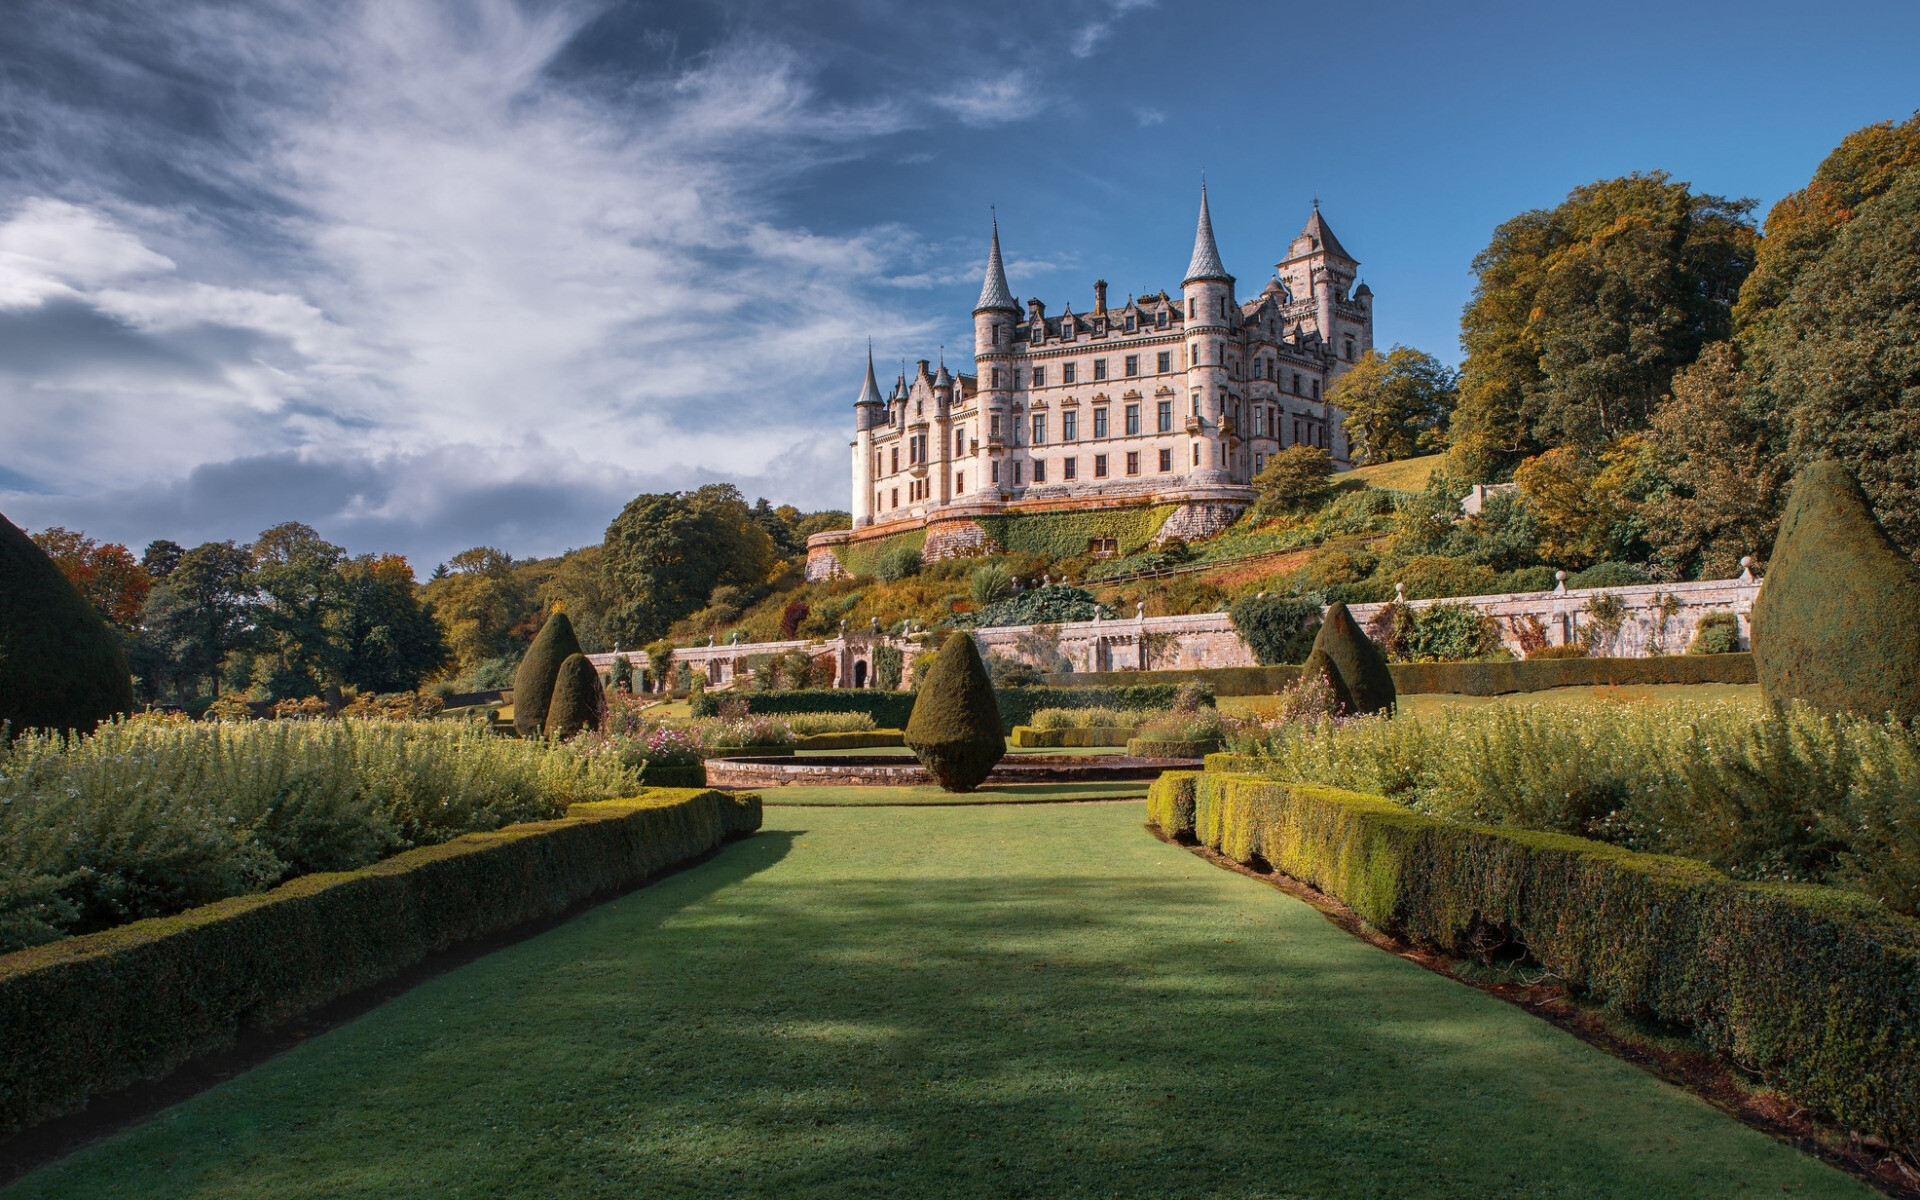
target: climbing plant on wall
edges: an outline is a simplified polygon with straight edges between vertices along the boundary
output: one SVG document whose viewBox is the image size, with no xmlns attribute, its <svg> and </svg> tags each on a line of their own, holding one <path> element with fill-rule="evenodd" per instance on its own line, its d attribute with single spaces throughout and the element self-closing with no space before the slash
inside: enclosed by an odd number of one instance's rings
<svg viewBox="0 0 1920 1200">
<path fill-rule="evenodd" d="M 1053 558 L 1069 558 L 1087 555 L 1094 539 L 1115 539 L 1114 554 L 1129 555 L 1146 546 L 1178 507 L 1171 504 L 1133 508 L 1067 512 L 1019 513 L 999 514 L 975 517 L 976 524 L 1005 552 L 1043 554 Z"/>
</svg>

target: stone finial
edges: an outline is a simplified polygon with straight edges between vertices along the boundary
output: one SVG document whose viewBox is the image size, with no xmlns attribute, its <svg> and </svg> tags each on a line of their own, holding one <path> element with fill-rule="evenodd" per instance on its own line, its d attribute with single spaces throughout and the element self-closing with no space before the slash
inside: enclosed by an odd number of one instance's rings
<svg viewBox="0 0 1920 1200">
<path fill-rule="evenodd" d="M 881 624 L 876 614 L 871 620 L 871 628 L 873 633 L 878 634 L 881 632 Z"/>
<path fill-rule="evenodd" d="M 1264 600 L 1268 594 L 1264 590 L 1257 592 L 1256 599 L 1259 600 Z"/>
<path fill-rule="evenodd" d="M 1051 577 L 1049 572 L 1043 575 L 1042 587 L 1051 586 Z"/>
<path fill-rule="evenodd" d="M 1395 588 L 1395 602 L 1404 604 L 1406 600 L 1404 593 L 1404 584 L 1396 581 Z"/>
<path fill-rule="evenodd" d="M 1140 620 L 1144 620 L 1144 600 L 1136 601 L 1136 619 Z"/>
<path fill-rule="evenodd" d="M 1563 570 L 1556 570 L 1555 574 L 1556 582 L 1556 586 L 1554 590 L 1554 594 L 1563 595 L 1567 593 L 1566 581 L 1567 577 L 1567 572 Z"/>
<path fill-rule="evenodd" d="M 709 636 L 709 646 L 710 648 L 716 645 L 716 640 L 715 635 L 711 634 Z"/>
<path fill-rule="evenodd" d="M 1740 559 L 1741 573 L 1738 581 L 1743 584 L 1751 584 L 1755 581 L 1752 571 L 1753 560 L 1751 556 L 1744 556 Z"/>
</svg>

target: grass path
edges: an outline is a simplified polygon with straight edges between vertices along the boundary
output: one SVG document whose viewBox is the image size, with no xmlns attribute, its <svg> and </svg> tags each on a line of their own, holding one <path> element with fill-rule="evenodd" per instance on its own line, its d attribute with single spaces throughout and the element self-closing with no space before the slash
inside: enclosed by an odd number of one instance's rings
<svg viewBox="0 0 1920 1200">
<path fill-rule="evenodd" d="M 1148 837 L 1139 803 L 969 808 L 769 809 L 767 830 L 707 863 L 444 976 L 125 1135 L 21 1181 L 5 1197 L 274 1197 L 1578 1197 L 1865 1196 L 1863 1187 L 1523 1013 L 1348 937 L 1303 904 Z"/>
</svg>

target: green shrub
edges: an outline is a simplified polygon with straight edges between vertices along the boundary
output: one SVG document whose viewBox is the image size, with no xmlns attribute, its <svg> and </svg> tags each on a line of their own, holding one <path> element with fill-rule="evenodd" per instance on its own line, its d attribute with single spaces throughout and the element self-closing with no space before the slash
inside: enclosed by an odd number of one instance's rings
<svg viewBox="0 0 1920 1200">
<path fill-rule="evenodd" d="M 884 691 L 893 691 L 899 688 L 902 680 L 904 661 L 903 652 L 896 646 L 884 644 L 875 647 L 872 654 L 873 676 L 873 688 Z"/>
<path fill-rule="evenodd" d="M 1593 657 L 1590 647 L 1585 643 L 1576 641 L 1564 644 L 1542 646 L 1528 653 L 1526 661 L 1540 661 L 1582 659 Z"/>
<path fill-rule="evenodd" d="M 1018 595 L 997 602 L 974 614 L 960 614 L 974 628 L 991 628 L 1009 626 L 1055 624 L 1093 619 L 1099 612 L 1098 602 L 1090 592 L 1062 584 L 1027 589 Z"/>
<path fill-rule="evenodd" d="M 1355 702 L 1339 671 L 1323 648 L 1315 646 L 1301 667 L 1300 679 L 1309 685 L 1322 690 L 1329 696 L 1333 712 L 1337 715 L 1348 715 L 1355 712 Z"/>
<path fill-rule="evenodd" d="M 875 730 L 876 726 L 873 715 L 863 712 L 824 712 L 820 713 L 796 713 L 783 716 L 784 723 L 798 736 L 809 736 L 818 734 L 859 732 Z"/>
<path fill-rule="evenodd" d="M 919 690 L 906 730 L 906 743 L 946 792 L 972 792 L 985 780 L 1005 752 L 1000 714 L 986 670 L 970 635 L 949 637 Z"/>
<path fill-rule="evenodd" d="M 1840 463 L 1826 460 L 1809 465 L 1796 480 L 1751 618 L 1753 647 L 1761 686 L 1770 703 L 1802 700 L 1821 710 L 1878 717 L 1890 713 L 1905 722 L 1920 718 L 1920 571 L 1887 536 L 1855 478 Z"/>
<path fill-rule="evenodd" d="M 1090 686 L 1050 686 L 995 689 L 996 704 L 1001 714 L 1003 732 L 1010 732 L 1015 724 L 1032 725 L 1034 714 L 1043 709 L 1090 708 L 1103 707 L 1132 712 L 1173 707 L 1180 685 L 1173 683 L 1130 684 L 1138 673 L 1114 673 L 1101 678 L 1124 681 Z M 776 693 L 753 693 L 748 699 L 752 713 L 779 715 L 794 713 L 857 712 L 869 714 L 879 728 L 904 728 L 911 716 L 916 698 L 913 692 L 884 692 L 876 689 L 830 689 Z M 1211 687 L 1205 691 L 1211 704 Z"/>
<path fill-rule="evenodd" d="M 897 729 L 873 729 L 868 731 L 837 732 L 819 733 L 797 737 L 793 749 L 798 750 L 844 750 L 885 747 L 904 746 L 904 732 Z"/>
<path fill-rule="evenodd" d="M 875 564 L 874 575 L 883 582 L 897 582 L 919 573 L 922 566 L 922 556 L 920 547 L 905 544 L 890 547 L 880 555 Z"/>
<path fill-rule="evenodd" d="M 1117 728 L 1137 725 L 1147 714 L 1138 710 L 1129 710 L 1107 707 L 1086 707 L 1082 708 L 1051 708 L 1038 710 L 1032 714 L 1030 721 L 1033 728 L 1047 730 L 1078 728 Z"/>
<path fill-rule="evenodd" d="M 439 949 L 491 935 L 635 884 L 760 826 L 759 797 L 703 791 L 652 794 L 637 800 L 573 806 L 567 818 L 456 839 L 352 872 L 310 876 L 260 894 L 0 957 L 0 1028 L 7 1030 L 7 1053 L 0 1056 L 0 1135 L 83 1107 L 90 1096 L 161 1075 L 181 1062 L 229 1043 L 241 1024 L 280 1021 L 391 977 Z"/>
<path fill-rule="evenodd" d="M 526 651 L 514 676 L 513 699 L 515 729 L 522 737 L 537 737 L 543 734 L 554 687 L 562 664 L 568 657 L 583 653 L 565 612 L 557 612 L 550 616 Z"/>
<path fill-rule="evenodd" d="M 0 730 L 9 726 L 15 735 L 30 729 L 91 731 L 100 721 L 133 708 L 131 678 L 120 640 L 53 562 L 26 534 L 0 515 Z"/>
<path fill-rule="evenodd" d="M 1569 589 L 1587 589 L 1639 585 L 1652 582 L 1645 571 L 1639 567 L 1626 563 L 1606 561 L 1570 575 L 1566 582 Z"/>
<path fill-rule="evenodd" d="M 555 682 L 544 731 L 546 737 L 552 740 L 565 740 L 585 729 L 599 729 L 603 723 L 606 713 L 606 699 L 596 671 L 584 655 L 576 654 L 568 657 L 562 664 Z"/>
<path fill-rule="evenodd" d="M 908 548 L 917 554 L 924 549 L 927 533 L 924 527 L 879 539 L 860 541 L 832 548 L 849 574 L 857 578 L 873 578 L 878 576 L 881 562 L 888 555 Z"/>
<path fill-rule="evenodd" d="M 976 568 L 968 575 L 969 595 L 976 608 L 983 608 L 1013 595 L 1012 577 L 1005 567 L 997 563 L 989 563 Z"/>
<path fill-rule="evenodd" d="M 1311 649 L 1321 622 L 1320 605 L 1313 600 L 1297 596 L 1260 594 L 1241 598 L 1233 604 L 1230 613 L 1233 625 L 1261 665 L 1302 663 Z"/>
<path fill-rule="evenodd" d="M 1473 605 L 1461 603 L 1435 603 L 1419 608 L 1395 602 L 1387 604 L 1369 624 L 1383 653 L 1394 662 L 1460 661 L 1502 653 L 1503 645 L 1498 623 Z"/>
<path fill-rule="evenodd" d="M 810 713 L 866 713 L 880 728 L 904 728 L 911 714 L 915 700 L 913 693 L 850 688 L 754 693 L 747 697 L 750 711 L 757 714 L 780 715 Z"/>
<path fill-rule="evenodd" d="M 1172 739 L 1137 736 L 1126 741 L 1127 756 L 1137 758 L 1176 759 L 1200 759 L 1218 750 L 1220 746 L 1219 739 Z"/>
<path fill-rule="evenodd" d="M 1738 616 L 1731 612 L 1719 611 L 1706 613 L 1696 624 L 1694 634 L 1685 652 L 1690 655 L 1740 653 L 1740 633 Z"/>
<path fill-rule="evenodd" d="M 1347 711 L 1363 714 L 1392 711 L 1395 701 L 1395 685 L 1385 657 L 1355 622 L 1345 604 L 1336 602 L 1328 608 L 1321 629 L 1312 647 L 1316 654 L 1323 654 L 1329 667 L 1328 677 L 1338 695 L 1342 692 Z M 1309 667 L 1316 660 L 1310 655 L 1308 661 Z"/>
<path fill-rule="evenodd" d="M 1176 707 L 1183 684 L 1148 684 L 1139 686 L 1031 687 L 996 691 L 996 698 L 1006 731 L 1018 724 L 1031 725 L 1036 712 L 1051 708 L 1109 708 L 1137 714 L 1152 710 L 1164 710 Z M 1202 683 L 1200 695 L 1203 703 L 1210 705 L 1214 702 L 1211 688 Z"/>
<path fill-rule="evenodd" d="M 691 717 L 697 719 L 710 718 L 718 715 L 720 701 L 706 691 L 704 675 L 690 676 L 688 692 L 689 713 Z M 684 663 L 682 669 L 687 669 Z"/>
<path fill-rule="evenodd" d="M 1397 694 L 1443 693 L 1490 696 L 1577 686 L 1690 684 L 1750 684 L 1756 681 L 1752 656 L 1745 653 L 1684 658 L 1677 656 L 1636 659 L 1587 657 L 1584 648 L 1576 647 L 1577 661 L 1553 661 L 1536 656 L 1524 661 L 1502 661 L 1388 664 Z M 1180 680 L 1202 682 L 1220 696 L 1234 697 L 1275 695 L 1295 685 L 1301 677 L 1301 667 L 1275 666 L 1087 673 L 1071 676 L 1079 691 L 1127 687 L 1166 687 Z M 1002 694 L 1003 710 L 1010 701 Z"/>
<path fill-rule="evenodd" d="M 1054 728 L 1044 729 L 1016 724 L 1011 735 L 1011 743 L 1016 748 L 1088 747 L 1126 746 L 1135 733 L 1135 728 L 1110 726 Z"/>
<path fill-rule="evenodd" d="M 355 869 L 408 849 L 515 822 L 550 818 L 571 803 L 633 793 L 640 778 L 617 760 L 539 741 L 495 737 L 479 722 L 363 720 L 218 723 L 141 717 L 106 725 L 78 740 L 36 734 L 0 748 L 0 951 L 177 912 L 233 895 L 255 893 L 312 872 Z"/>
<path fill-rule="evenodd" d="M 1887 914 L 1870 901 L 1824 890 L 1738 883 L 1703 865 L 1549 833 L 1474 828 L 1422 816 L 1380 797 L 1229 773 L 1224 760 L 1204 774 L 1166 773 L 1150 790 L 1149 815 L 1168 836 L 1198 841 L 1241 863 L 1271 866 L 1347 904 L 1372 928 L 1457 954 L 1478 953 L 1490 930 L 1579 993 L 1626 1013 L 1680 1028 L 1798 1102 L 1898 1146 L 1920 1140 L 1920 1010 L 1920 923 Z"/>
</svg>

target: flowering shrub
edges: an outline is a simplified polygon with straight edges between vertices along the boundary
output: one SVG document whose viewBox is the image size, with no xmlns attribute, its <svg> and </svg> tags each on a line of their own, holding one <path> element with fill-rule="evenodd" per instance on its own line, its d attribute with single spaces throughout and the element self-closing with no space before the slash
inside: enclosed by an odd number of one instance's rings
<svg viewBox="0 0 1920 1200">
<path fill-rule="evenodd" d="M 1176 709 L 1154 717 L 1139 726 L 1135 734 L 1141 741 L 1175 742 L 1197 742 L 1218 739 L 1223 735 L 1223 720 L 1217 709 L 1210 707 L 1200 707 L 1190 711 Z"/>
</svg>

